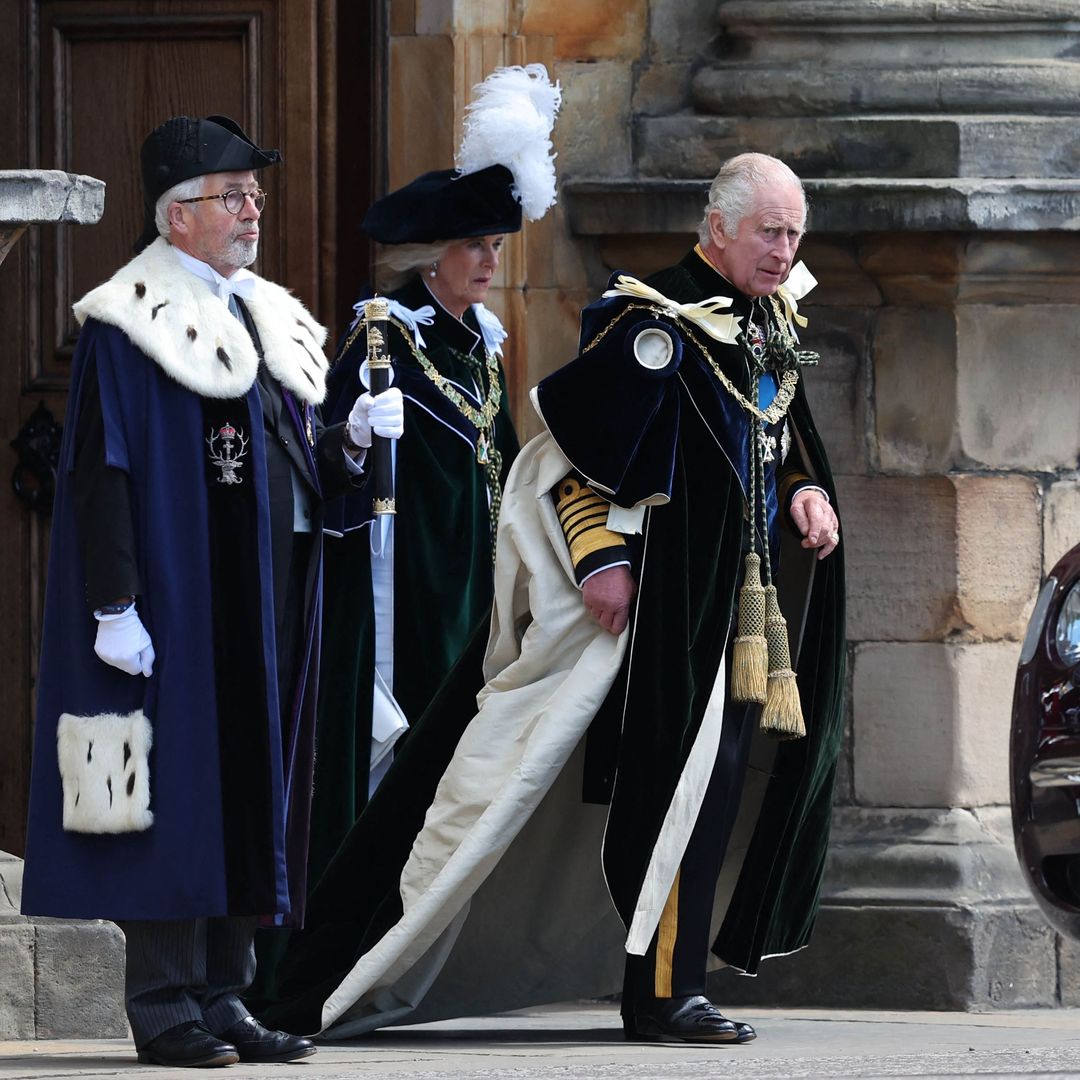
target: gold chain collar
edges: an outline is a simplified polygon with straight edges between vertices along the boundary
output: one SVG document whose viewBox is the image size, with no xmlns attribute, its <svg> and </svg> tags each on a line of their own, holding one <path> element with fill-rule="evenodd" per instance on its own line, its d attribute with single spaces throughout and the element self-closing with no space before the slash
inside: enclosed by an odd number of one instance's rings
<svg viewBox="0 0 1080 1080">
<path fill-rule="evenodd" d="M 391 317 L 390 321 L 398 328 L 425 375 L 439 390 L 478 431 L 477 452 L 478 463 L 485 466 L 493 437 L 492 428 L 501 404 L 502 390 L 499 378 L 499 366 L 497 357 L 485 348 L 485 367 L 488 378 L 488 386 L 486 396 L 478 411 L 450 381 L 437 370 L 430 360 L 416 345 L 411 335 L 403 324 Z"/>
</svg>

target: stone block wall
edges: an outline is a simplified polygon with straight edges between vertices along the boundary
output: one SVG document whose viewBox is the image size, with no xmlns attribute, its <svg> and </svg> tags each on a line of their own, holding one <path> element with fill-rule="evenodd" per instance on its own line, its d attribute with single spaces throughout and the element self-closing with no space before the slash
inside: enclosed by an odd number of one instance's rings
<svg viewBox="0 0 1080 1080">
<path fill-rule="evenodd" d="M 838 785 L 833 847 L 815 945 L 799 958 L 767 966 L 758 980 L 719 978 L 718 993 L 746 1001 L 977 1009 L 1076 1000 L 1077 990 L 1065 967 L 1076 948 L 1058 941 L 1031 904 L 1014 862 L 1008 816 L 1008 722 L 1016 657 L 1041 576 L 1080 536 L 1080 367 L 1073 358 L 1080 329 L 1077 97 L 1079 40 L 1069 5 L 1053 0 L 973 4 L 963 0 L 602 0 L 575 5 L 549 0 L 391 0 L 390 162 L 393 185 L 450 162 L 469 88 L 498 63 L 545 62 L 564 87 L 564 107 L 554 135 L 562 197 L 556 211 L 512 240 L 492 302 L 512 331 L 508 363 L 522 435 L 537 430 L 524 394 L 540 377 L 575 355 L 579 307 L 597 295 L 614 267 L 645 274 L 678 258 L 691 240 L 708 181 L 723 158 L 750 148 L 780 154 L 808 181 L 812 217 L 803 255 L 822 285 L 806 300 L 807 343 L 824 357 L 806 385 L 837 476 L 849 580 L 849 717 Z"/>
<path fill-rule="evenodd" d="M 19 915 L 23 861 L 0 851 L 0 1041 L 41 1038 L 90 1039 L 127 1037 L 129 1031 L 123 1003 L 124 971 L 124 938 L 118 927 L 110 922 L 28 918 Z"/>
</svg>

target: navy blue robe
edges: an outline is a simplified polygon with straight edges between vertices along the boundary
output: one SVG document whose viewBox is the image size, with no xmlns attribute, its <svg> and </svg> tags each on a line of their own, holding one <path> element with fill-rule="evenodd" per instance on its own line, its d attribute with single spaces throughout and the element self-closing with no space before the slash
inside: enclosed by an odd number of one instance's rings
<svg viewBox="0 0 1080 1080">
<path fill-rule="evenodd" d="M 25 914 L 122 920 L 252 914 L 287 922 L 299 920 L 303 907 L 307 820 L 311 786 L 313 718 L 321 564 L 316 550 L 306 631 L 291 708 L 279 709 L 265 433 L 258 387 L 231 401 L 203 399 L 168 376 L 118 329 L 89 319 L 83 329 L 74 360 L 55 504 L 42 646 L 23 900 Z M 87 379 L 97 379 L 104 422 L 106 463 L 127 473 L 131 487 L 140 592 L 137 610 L 154 643 L 156 661 L 150 678 L 128 675 L 98 660 L 93 650 L 97 624 L 86 608 L 84 567 L 71 492 L 74 434 Z M 144 832 L 103 835 L 66 832 L 62 825 L 62 794 L 55 735 L 60 714 L 125 713 L 142 708 L 154 729 L 149 764 L 153 825 Z M 243 483 L 234 489 L 247 503 L 223 514 L 207 452 L 207 416 L 225 415 L 249 437 Z M 294 422 L 312 422 L 313 409 L 289 402 Z M 306 439 L 300 435 L 313 475 L 318 472 Z"/>
</svg>

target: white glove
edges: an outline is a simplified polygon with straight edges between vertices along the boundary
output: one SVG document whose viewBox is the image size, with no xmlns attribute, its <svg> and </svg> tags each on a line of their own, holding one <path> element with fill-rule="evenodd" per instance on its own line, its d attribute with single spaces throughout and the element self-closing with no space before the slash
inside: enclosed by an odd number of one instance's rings
<svg viewBox="0 0 1080 1080">
<path fill-rule="evenodd" d="M 98 629 L 94 649 L 96 654 L 102 661 L 131 675 L 151 676 L 155 655 L 150 636 L 143 625 L 133 602 L 126 610 L 118 614 L 108 614 L 94 615 L 98 622 Z"/>
<path fill-rule="evenodd" d="M 356 399 L 347 421 L 350 438 L 354 445 L 364 448 L 371 447 L 373 434 L 390 439 L 399 439 L 404 431 L 403 397 L 397 387 L 391 387 L 374 397 L 366 392 Z"/>
</svg>

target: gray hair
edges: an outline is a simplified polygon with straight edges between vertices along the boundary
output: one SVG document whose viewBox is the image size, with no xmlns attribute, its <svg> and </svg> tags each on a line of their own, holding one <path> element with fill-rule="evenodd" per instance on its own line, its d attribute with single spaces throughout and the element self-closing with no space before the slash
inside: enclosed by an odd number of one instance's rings
<svg viewBox="0 0 1080 1080">
<path fill-rule="evenodd" d="M 387 245 L 381 247 L 375 264 L 376 282 L 379 288 L 389 291 L 401 287 L 417 270 L 437 262 L 453 244 L 452 240 L 434 243 L 414 243 Z"/>
<path fill-rule="evenodd" d="M 164 192 L 157 201 L 155 205 L 155 225 L 160 236 L 168 238 L 170 234 L 171 228 L 168 218 L 168 209 L 171 203 L 200 196 L 204 189 L 205 176 L 196 176 L 180 182 Z"/>
<path fill-rule="evenodd" d="M 725 161 L 711 184 L 706 207 L 698 231 L 702 245 L 710 241 L 709 215 L 714 211 L 720 212 L 725 235 L 732 237 L 737 235 L 739 226 L 750 211 L 756 190 L 761 186 L 778 180 L 790 182 L 801 194 L 805 215 L 806 197 L 801 180 L 785 163 L 774 157 L 759 153 L 743 153 Z"/>
</svg>

